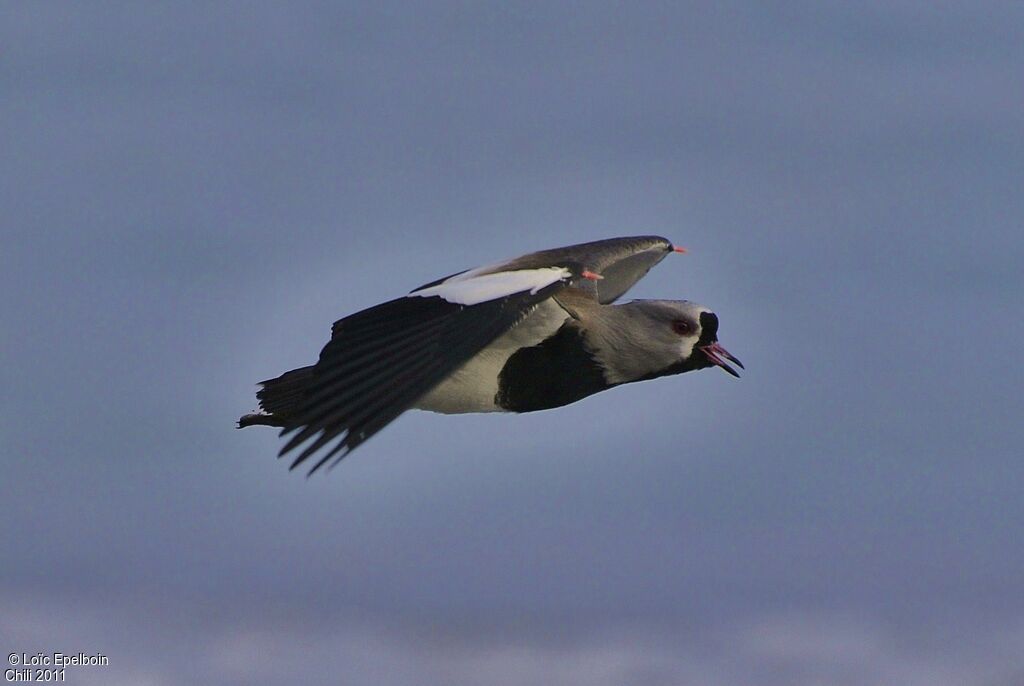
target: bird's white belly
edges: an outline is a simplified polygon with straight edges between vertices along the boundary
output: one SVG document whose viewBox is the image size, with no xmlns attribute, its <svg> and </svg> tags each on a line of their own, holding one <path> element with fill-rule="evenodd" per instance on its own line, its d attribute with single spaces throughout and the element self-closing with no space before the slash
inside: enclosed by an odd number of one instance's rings
<svg viewBox="0 0 1024 686">
<path fill-rule="evenodd" d="M 505 411 L 494 402 L 499 389 L 498 377 L 510 356 L 521 348 L 533 346 L 553 335 L 567 319 L 567 312 L 553 300 L 549 299 L 542 303 L 520 323 L 498 338 L 490 345 L 464 364 L 415 403 L 413 408 L 448 414 Z"/>
</svg>

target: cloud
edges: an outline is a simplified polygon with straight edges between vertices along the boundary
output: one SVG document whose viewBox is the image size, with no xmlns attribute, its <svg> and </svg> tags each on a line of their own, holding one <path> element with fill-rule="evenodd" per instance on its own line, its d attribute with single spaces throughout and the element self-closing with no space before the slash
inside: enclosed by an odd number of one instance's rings
<svg viewBox="0 0 1024 686">
<path fill-rule="evenodd" d="M 773 686 L 822 683 L 831 686 L 1008 686 L 1024 676 L 1024 624 L 959 624 L 955 626 L 898 625 L 880 619 L 813 611 L 759 614 L 684 629 L 656 623 L 598 624 L 580 633 L 511 631 L 487 636 L 446 624 L 443 617 L 394 625 L 345 615 L 309 623 L 288 610 L 251 607 L 214 614 L 198 606 L 151 599 L 130 610 L 127 603 L 67 602 L 5 597 L 0 629 L 4 649 L 20 652 L 99 652 L 110 656 L 109 668 L 76 668 L 68 677 L 82 684 L 183 684 L 199 680 L 223 684 L 277 684 L 287 681 L 315 684 L 378 684 L 382 686 L 471 686 L 482 683 L 498 686 L 547 685 L 555 686 L 678 685 L 710 686 L 745 683 Z"/>
</svg>

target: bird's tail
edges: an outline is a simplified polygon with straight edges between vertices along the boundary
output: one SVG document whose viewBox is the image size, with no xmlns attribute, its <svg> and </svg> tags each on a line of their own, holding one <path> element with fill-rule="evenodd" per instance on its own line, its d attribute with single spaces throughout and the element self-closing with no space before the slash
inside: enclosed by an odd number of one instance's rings
<svg viewBox="0 0 1024 686">
<path fill-rule="evenodd" d="M 276 378 L 260 382 L 261 389 L 256 393 L 262 413 L 247 414 L 238 419 L 238 428 L 257 425 L 284 427 L 300 405 L 312 378 L 313 366 L 308 366 L 289 371 Z"/>
</svg>

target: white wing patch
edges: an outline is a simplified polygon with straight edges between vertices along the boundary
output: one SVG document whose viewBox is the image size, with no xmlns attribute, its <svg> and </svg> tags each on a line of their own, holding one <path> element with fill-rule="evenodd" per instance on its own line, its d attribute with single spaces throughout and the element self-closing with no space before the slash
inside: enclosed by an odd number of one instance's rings
<svg viewBox="0 0 1024 686">
<path fill-rule="evenodd" d="M 480 274 L 481 269 L 472 270 L 456 275 L 437 285 L 411 292 L 408 297 L 424 297 L 437 296 L 453 304 L 473 305 L 528 291 L 532 294 L 559 281 L 571 278 L 572 274 L 569 269 L 562 267 L 547 267 L 543 268 Z"/>
</svg>

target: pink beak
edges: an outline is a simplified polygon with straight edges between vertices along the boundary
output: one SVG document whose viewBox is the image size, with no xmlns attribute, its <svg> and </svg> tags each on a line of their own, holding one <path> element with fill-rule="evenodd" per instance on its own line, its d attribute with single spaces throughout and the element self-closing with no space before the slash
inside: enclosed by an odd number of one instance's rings
<svg viewBox="0 0 1024 686">
<path fill-rule="evenodd" d="M 735 377 L 739 378 L 739 374 L 734 368 L 727 364 L 725 360 L 732 362 L 742 369 L 745 369 L 744 365 L 734 356 L 716 341 L 708 345 L 702 346 L 699 348 L 709 359 L 713 364 L 722 368 L 727 372 Z"/>
</svg>

